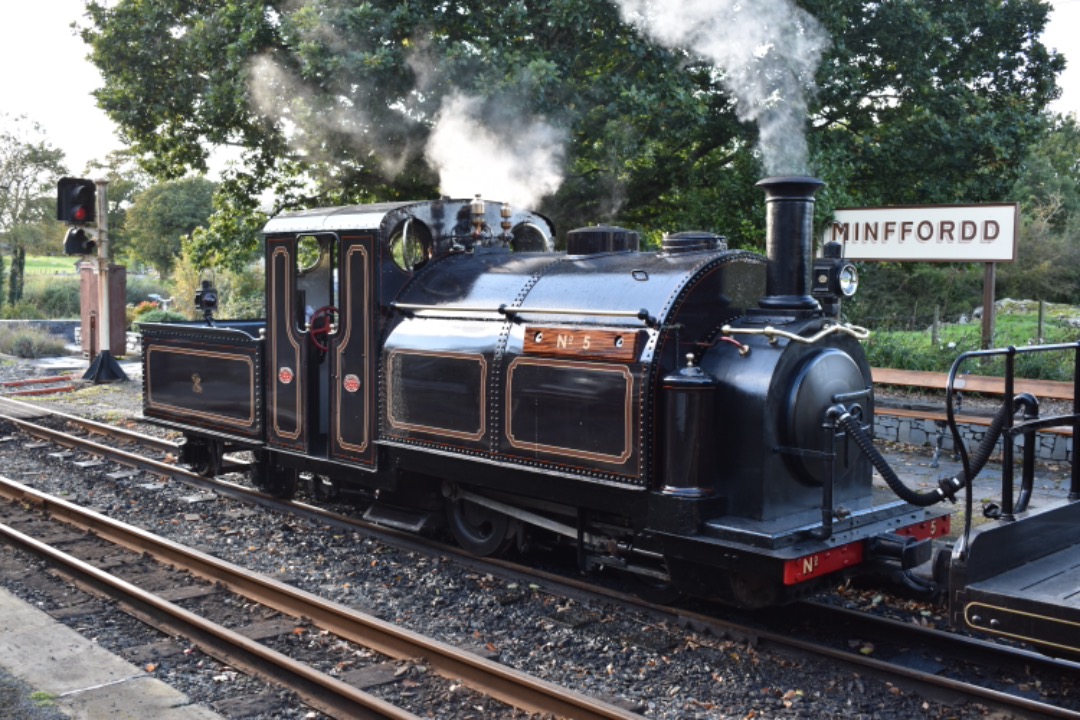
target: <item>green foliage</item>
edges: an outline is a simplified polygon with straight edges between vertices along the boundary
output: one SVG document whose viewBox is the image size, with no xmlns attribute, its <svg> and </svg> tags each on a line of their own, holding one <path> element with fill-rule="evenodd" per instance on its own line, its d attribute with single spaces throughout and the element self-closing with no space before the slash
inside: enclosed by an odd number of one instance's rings
<svg viewBox="0 0 1080 720">
<path fill-rule="evenodd" d="M 177 322 L 188 319 L 183 315 L 172 310 L 152 309 L 138 315 L 133 322 L 133 329 L 137 330 L 139 323 Z"/>
<path fill-rule="evenodd" d="M 940 319 L 945 322 L 955 322 L 962 316 L 970 317 L 975 309 L 982 304 L 983 270 L 981 266 L 968 264 L 895 263 L 859 263 L 859 289 L 854 298 L 843 302 L 844 317 L 857 324 L 876 329 L 909 329 L 927 327 L 933 322 L 936 308 L 940 313 Z"/>
<path fill-rule="evenodd" d="M 0 318 L 5 319 L 12 319 L 35 320 L 47 319 L 45 315 L 35 302 L 24 298 L 13 304 L 6 304 L 0 307 Z"/>
<path fill-rule="evenodd" d="M 825 174 L 846 197 L 841 204 L 865 205 L 1000 201 L 1007 199 L 1028 146 L 1038 138 L 1045 122 L 1042 111 L 1056 95 L 1054 76 L 1064 67 L 1064 57 L 1052 54 L 1035 39 L 1046 22 L 1049 5 L 1032 0 L 1004 3 L 947 3 L 925 2 L 868 3 L 857 0 L 804 0 L 803 5 L 831 30 L 834 45 L 819 75 L 819 116 L 811 120 L 820 131 L 811 135 Z"/>
<path fill-rule="evenodd" d="M 208 151 L 227 145 L 240 148 L 242 161 L 221 186 L 213 220 L 191 238 L 195 264 L 240 267 L 250 258 L 261 219 L 256 199 L 270 188 L 283 208 L 434 196 L 438 181 L 422 154 L 442 102 L 456 92 L 481 98 L 484 122 L 505 128 L 524 118 L 542 118 L 567 136 L 563 187 L 540 208 L 564 230 L 596 221 L 620 222 L 650 233 L 695 227 L 726 234 L 733 247 L 761 247 L 761 198 L 749 182 L 760 176 L 755 128 L 737 120 L 736 105 L 721 83 L 724 75 L 687 51 L 660 48 L 627 24 L 606 0 L 547 0 L 465 4 L 359 0 L 267 4 L 256 0 L 88 2 L 90 25 L 82 31 L 106 83 L 96 94 L 150 172 L 163 179 L 205 170 Z M 833 37 L 816 75 L 818 90 L 807 123 L 815 173 L 831 184 L 819 201 L 822 214 L 839 205 L 1005 200 L 1027 146 L 1036 140 L 1063 61 L 1038 41 L 1049 7 L 1038 0 L 1003 3 L 871 2 L 864 0 L 802 0 Z"/>
<path fill-rule="evenodd" d="M 154 294 L 166 298 L 169 294 L 166 290 L 166 283 L 160 279 L 152 277 L 128 274 L 126 284 L 127 304 L 134 305 L 151 300 L 150 295 Z"/>
<path fill-rule="evenodd" d="M 1075 118 L 1057 118 L 1053 126 L 1030 150 L 1012 196 L 1021 203 L 1021 225 L 1016 262 L 1000 265 L 998 273 L 998 294 L 1006 297 L 1027 298 L 1063 303 L 1080 303 L 1080 162 L 1080 129 Z"/>
<path fill-rule="evenodd" d="M 179 254 L 182 238 L 207 222 L 213 208 L 214 183 L 202 178 L 185 178 L 156 184 L 136 196 L 126 218 L 126 233 L 128 240 L 128 255 L 153 267 L 164 277 L 170 273 L 175 257 Z"/>
<path fill-rule="evenodd" d="M 126 314 L 127 326 L 131 328 L 149 313 L 164 310 L 159 303 L 150 300 L 146 300 L 133 305 L 129 304 L 126 308 Z"/>
<path fill-rule="evenodd" d="M 220 318 L 239 319 L 256 319 L 265 317 L 265 277 L 261 266 L 249 265 L 248 267 L 233 271 L 227 271 L 222 274 L 219 289 L 220 308 L 218 314 Z"/>
<path fill-rule="evenodd" d="M 13 329 L 5 327 L 0 327 L 0 353 L 30 359 L 63 355 L 65 350 L 65 343 L 64 339 L 48 333 L 27 328 Z"/>
<path fill-rule="evenodd" d="M 871 366 L 927 371 L 948 372 L 958 355 L 981 349 L 982 331 L 980 322 L 941 325 L 938 343 L 934 343 L 931 328 L 913 331 L 874 331 L 865 345 Z M 1037 303 L 1029 303 L 1010 312 L 999 312 L 995 325 L 994 347 L 1039 345 Z M 1017 356 L 1017 375 L 1028 378 L 1067 381 L 1073 378 L 1073 360 L 1070 353 L 1030 353 Z M 1072 309 L 1060 309 L 1049 313 L 1042 344 L 1072 343 L 1080 340 L 1080 331 L 1067 321 Z M 965 367 L 963 371 L 991 375 L 1001 375 L 1004 371 L 1004 361 L 999 359 L 988 363 L 976 363 Z"/>
<path fill-rule="evenodd" d="M 51 230 L 59 226 L 51 217 L 55 210 L 55 179 L 64 173 L 63 152 L 50 146 L 41 127 L 23 118 L 16 118 L 11 130 L 0 131 L 0 231 L 1 242 L 10 251 L 12 260 L 8 266 L 6 294 L 0 290 L 0 301 L 19 302 L 23 292 L 23 265 L 28 247 L 39 247 Z"/>
<path fill-rule="evenodd" d="M 24 296 L 25 300 L 37 307 L 46 318 L 58 318 L 71 319 L 80 317 L 80 285 L 78 280 L 73 278 L 55 278 L 46 283 L 36 282 L 28 283 Z"/>
<path fill-rule="evenodd" d="M 233 319 L 254 319 L 264 317 L 265 278 L 261 264 L 252 264 L 236 269 L 225 269 L 211 274 L 198 262 L 189 242 L 185 242 L 172 276 L 173 309 L 190 319 L 199 319 L 203 315 L 195 308 L 194 299 L 203 279 L 209 279 L 218 291 L 219 305 L 214 317 Z"/>
</svg>

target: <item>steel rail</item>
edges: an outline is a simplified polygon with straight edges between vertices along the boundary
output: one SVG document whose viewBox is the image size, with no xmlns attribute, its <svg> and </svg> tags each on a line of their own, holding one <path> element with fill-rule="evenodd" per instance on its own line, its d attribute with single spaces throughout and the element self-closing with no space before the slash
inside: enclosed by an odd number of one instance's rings
<svg viewBox="0 0 1080 720">
<path fill-rule="evenodd" d="M 0 396 L 0 418 L 6 419 L 13 422 L 18 422 L 22 420 L 2 412 L 4 405 L 10 405 L 29 411 L 43 412 L 60 419 L 77 424 L 90 432 L 110 437 L 126 439 L 157 450 L 175 453 L 179 451 L 179 446 L 174 442 L 81 417 L 49 408 L 44 408 L 37 404 L 15 400 L 9 397 Z"/>
<path fill-rule="evenodd" d="M 85 562 L 0 523 L 0 537 L 50 563 L 77 583 L 90 588 L 124 605 L 130 613 L 150 625 L 171 634 L 188 638 L 208 654 L 233 667 L 266 680 L 292 689 L 311 707 L 335 717 L 381 720 L 420 720 L 417 716 L 349 685 L 344 682 L 186 610 Z"/>
<path fill-rule="evenodd" d="M 623 709 L 529 675 L 517 670 L 395 625 L 190 548 L 7 479 L 0 478 L 0 493 L 15 501 L 38 507 L 65 522 L 90 531 L 109 541 L 152 556 L 162 562 L 181 567 L 211 582 L 219 583 L 233 592 L 291 616 L 304 617 L 323 630 L 397 659 L 421 658 L 440 675 L 461 682 L 472 689 L 528 712 L 585 720 L 635 719 L 640 717 Z"/>
</svg>

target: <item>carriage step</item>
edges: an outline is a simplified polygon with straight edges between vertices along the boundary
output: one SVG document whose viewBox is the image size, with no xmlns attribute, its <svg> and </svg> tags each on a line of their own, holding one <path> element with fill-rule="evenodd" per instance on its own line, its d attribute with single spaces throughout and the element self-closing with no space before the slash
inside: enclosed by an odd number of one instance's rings
<svg viewBox="0 0 1080 720">
<path fill-rule="evenodd" d="M 420 533 L 431 519 L 431 514 L 426 512 L 420 512 L 380 503 L 376 503 L 370 506 L 363 515 L 364 520 L 380 525 L 413 533 Z"/>
</svg>

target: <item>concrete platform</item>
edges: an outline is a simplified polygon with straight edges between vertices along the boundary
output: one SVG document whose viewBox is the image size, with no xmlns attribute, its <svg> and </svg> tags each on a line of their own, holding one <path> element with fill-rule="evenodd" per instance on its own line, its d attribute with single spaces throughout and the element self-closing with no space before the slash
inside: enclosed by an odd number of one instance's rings
<svg viewBox="0 0 1080 720">
<path fill-rule="evenodd" d="M 139 668 L 93 643 L 65 625 L 0 588 L 0 668 L 26 685 L 21 689 L 32 694 L 20 703 L 23 713 L 36 706 L 43 706 L 43 717 L 55 717 L 57 709 L 70 717 L 89 720 L 146 720 L 150 718 L 165 720 L 220 720 L 221 716 L 202 705 L 193 704 L 185 694 L 154 678 Z"/>
</svg>

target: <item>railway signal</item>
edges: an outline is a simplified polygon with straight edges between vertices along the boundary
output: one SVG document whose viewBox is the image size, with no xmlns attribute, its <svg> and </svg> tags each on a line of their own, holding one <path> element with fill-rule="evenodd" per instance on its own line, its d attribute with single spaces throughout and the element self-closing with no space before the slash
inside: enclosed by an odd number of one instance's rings
<svg viewBox="0 0 1080 720">
<path fill-rule="evenodd" d="M 58 180 L 57 199 L 57 219 L 71 225 L 84 225 L 95 222 L 96 212 L 96 186 L 93 180 L 65 177 Z"/>
<path fill-rule="evenodd" d="M 79 227 L 74 227 L 69 229 L 64 242 L 64 253 L 67 255 L 90 255 L 95 252 L 97 245 L 87 234 L 83 228 Z"/>
</svg>

